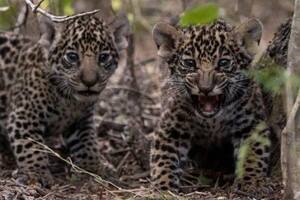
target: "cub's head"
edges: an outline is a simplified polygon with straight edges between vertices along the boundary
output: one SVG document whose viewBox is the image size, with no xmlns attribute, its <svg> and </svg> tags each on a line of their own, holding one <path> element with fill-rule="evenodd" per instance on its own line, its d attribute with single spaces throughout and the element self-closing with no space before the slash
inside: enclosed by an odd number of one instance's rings
<svg viewBox="0 0 300 200">
<path fill-rule="evenodd" d="M 92 15 L 88 15 L 69 20 L 60 24 L 52 24 L 46 21 L 41 27 L 44 32 L 40 41 L 50 48 L 48 57 L 49 67 L 49 81 L 56 86 L 57 90 L 63 97 L 83 102 L 95 101 L 105 86 L 109 78 L 113 73 L 117 67 L 119 58 L 119 51 L 127 47 L 127 43 L 126 36 L 129 29 L 129 25 L 127 20 L 122 22 L 118 19 L 111 25 L 106 25 L 103 21 Z"/>
<path fill-rule="evenodd" d="M 169 82 L 186 97 L 192 100 L 194 106 L 198 113 L 206 117 L 211 117 L 215 115 L 225 107 L 238 100 L 247 91 L 250 80 L 244 72 L 251 62 L 257 50 L 262 33 L 262 25 L 257 19 L 251 19 L 235 28 L 230 26 L 223 21 L 219 20 L 210 25 L 200 26 L 194 26 L 182 29 L 177 28 L 165 23 L 160 23 L 155 26 L 153 30 L 153 37 L 158 49 L 158 54 L 168 65 L 170 72 Z"/>
</svg>

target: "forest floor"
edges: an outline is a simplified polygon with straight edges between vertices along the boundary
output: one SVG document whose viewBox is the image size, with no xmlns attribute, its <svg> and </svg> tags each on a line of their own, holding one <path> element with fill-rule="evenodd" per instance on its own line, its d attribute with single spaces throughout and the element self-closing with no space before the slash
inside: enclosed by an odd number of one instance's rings
<svg viewBox="0 0 300 200">
<path fill-rule="evenodd" d="M 15 173 L 16 166 L 12 156 L 5 147 L 0 149 L 0 200 L 24 200 L 41 199 L 53 200 L 57 199 L 62 200 L 76 199 L 85 200 L 93 199 L 97 200 L 104 199 L 162 199 L 166 200 L 177 199 L 201 199 L 206 200 L 215 199 L 219 200 L 232 199 L 256 199 L 252 197 L 247 197 L 242 193 L 237 193 L 232 191 L 230 181 L 224 183 L 220 187 L 218 178 L 213 182 L 206 178 L 197 171 L 196 175 L 192 168 L 189 168 L 185 174 L 185 180 L 182 190 L 186 193 L 179 196 L 169 193 L 165 194 L 158 191 L 151 191 L 149 181 L 149 169 L 148 165 L 149 157 L 149 139 L 159 118 L 160 110 L 160 93 L 159 88 L 161 71 L 156 66 L 155 56 L 156 54 L 155 49 L 150 38 L 146 39 L 137 38 L 139 44 L 144 44 L 137 47 L 136 52 L 143 52 L 136 55 L 135 72 L 134 76 L 125 63 L 121 63 L 119 68 L 106 89 L 102 94 L 100 99 L 97 120 L 99 136 L 99 144 L 101 147 L 101 152 L 114 168 L 120 178 L 117 184 L 107 176 L 109 181 L 119 186 L 116 187 L 98 178 L 88 176 L 84 178 L 77 176 L 79 172 L 74 173 L 71 166 L 50 152 L 50 167 L 55 177 L 55 184 L 49 188 L 44 188 L 37 185 L 22 185 L 12 177 Z M 66 152 L 60 137 L 52 137 L 47 144 L 53 151 L 58 152 L 63 158 Z M 275 192 L 264 199 L 282 199 L 281 191 L 281 187 L 277 187 Z M 275 176 L 271 181 L 280 184 L 280 179 Z M 227 176 L 227 178 L 222 177 L 222 179 L 232 180 L 232 176 Z M 214 174 L 214 178 L 220 175 Z"/>
</svg>

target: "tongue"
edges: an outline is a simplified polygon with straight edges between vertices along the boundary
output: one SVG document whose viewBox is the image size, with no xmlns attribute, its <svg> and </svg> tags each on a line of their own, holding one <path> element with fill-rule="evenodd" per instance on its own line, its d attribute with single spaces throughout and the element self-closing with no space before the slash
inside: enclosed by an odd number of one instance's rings
<svg viewBox="0 0 300 200">
<path fill-rule="evenodd" d="M 207 102 L 207 104 L 206 102 L 203 106 L 203 110 L 206 112 L 212 112 L 214 109 L 214 105 L 212 105 L 212 104 Z"/>
<path fill-rule="evenodd" d="M 216 96 L 199 96 L 199 99 L 198 100 L 202 109 L 204 110 L 202 111 L 209 112 L 213 112 L 218 102 L 218 97 Z"/>
</svg>

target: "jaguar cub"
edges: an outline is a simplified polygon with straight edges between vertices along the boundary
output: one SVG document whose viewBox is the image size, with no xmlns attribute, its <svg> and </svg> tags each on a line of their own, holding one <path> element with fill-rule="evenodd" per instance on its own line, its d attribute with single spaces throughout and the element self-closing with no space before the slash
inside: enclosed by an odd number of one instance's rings
<svg viewBox="0 0 300 200">
<path fill-rule="evenodd" d="M 153 37 L 158 49 L 158 55 L 162 63 L 168 66 L 168 74 L 162 86 L 162 114 L 152 142 L 151 151 L 151 179 L 154 187 L 163 190 L 179 191 L 180 185 L 180 178 L 183 165 L 187 159 L 190 149 L 195 146 L 208 150 L 215 149 L 220 149 L 224 146 L 232 146 L 232 160 L 235 160 L 235 184 L 240 190 L 251 191 L 264 187 L 267 174 L 271 142 L 271 133 L 266 120 L 266 111 L 263 103 L 261 87 L 246 73 L 257 50 L 262 33 L 262 25 L 257 19 L 251 19 L 234 28 L 220 19 L 208 25 L 180 28 L 164 23 L 157 24 L 153 30 Z M 221 156 L 210 158 L 211 159 L 221 159 Z"/>
<path fill-rule="evenodd" d="M 35 141 L 44 143 L 45 135 L 62 134 L 73 162 L 81 167 L 100 174 L 104 167 L 100 160 L 93 117 L 99 95 L 106 85 L 109 78 L 117 68 L 119 57 L 119 51 L 125 48 L 127 44 L 126 37 L 127 23 L 115 23 L 111 26 L 106 25 L 103 21 L 95 16 L 88 15 L 72 19 L 60 24 L 55 24 L 45 21 L 41 26 L 43 33 L 39 42 L 34 42 L 27 38 L 10 33 L 0 34 L 0 112 L 1 122 L 5 129 L 18 166 L 18 171 L 25 177 L 24 181 L 37 181 L 45 185 L 52 183 L 53 179 L 49 170 L 47 153 L 40 151 L 41 147 Z"/>
</svg>

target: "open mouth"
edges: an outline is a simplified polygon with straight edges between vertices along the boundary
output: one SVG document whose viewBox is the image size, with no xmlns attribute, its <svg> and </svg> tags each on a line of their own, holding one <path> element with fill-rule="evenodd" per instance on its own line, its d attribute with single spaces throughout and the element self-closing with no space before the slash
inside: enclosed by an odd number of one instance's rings
<svg viewBox="0 0 300 200">
<path fill-rule="evenodd" d="M 83 91 L 78 91 L 78 94 L 82 96 L 86 96 L 86 97 L 99 95 L 99 92 L 90 90 L 85 90 Z"/>
<path fill-rule="evenodd" d="M 193 95 L 192 97 L 197 109 L 200 113 L 201 114 L 206 117 L 211 117 L 215 115 L 219 112 L 223 98 L 222 99 L 222 95 L 214 95 L 210 96 L 204 95 Z"/>
</svg>

